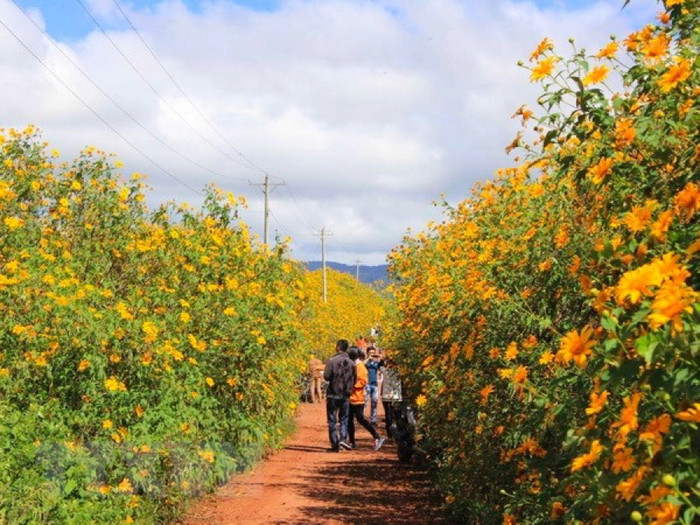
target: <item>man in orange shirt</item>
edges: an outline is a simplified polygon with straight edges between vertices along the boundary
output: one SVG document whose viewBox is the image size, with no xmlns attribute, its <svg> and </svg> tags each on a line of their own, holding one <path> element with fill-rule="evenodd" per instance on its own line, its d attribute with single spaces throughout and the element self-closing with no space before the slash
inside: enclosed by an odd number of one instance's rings
<svg viewBox="0 0 700 525">
<path fill-rule="evenodd" d="M 349 399 L 350 405 L 350 416 L 348 422 L 348 435 L 351 448 L 356 448 L 354 419 L 357 419 L 358 423 L 368 430 L 374 439 L 374 450 L 376 451 L 380 449 L 386 439 L 379 436 L 377 430 L 364 418 L 364 405 L 365 385 L 367 384 L 368 372 L 366 367 L 363 362 L 359 359 L 360 352 L 357 347 L 350 347 L 348 351 L 348 355 L 356 364 L 356 369 L 357 379 Z"/>
</svg>

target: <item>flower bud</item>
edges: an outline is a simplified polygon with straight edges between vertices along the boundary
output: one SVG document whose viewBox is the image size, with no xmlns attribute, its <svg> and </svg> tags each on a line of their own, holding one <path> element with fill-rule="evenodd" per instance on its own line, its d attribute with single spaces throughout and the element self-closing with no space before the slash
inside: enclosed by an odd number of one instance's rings
<svg viewBox="0 0 700 525">
<path fill-rule="evenodd" d="M 569 43 L 572 44 L 573 44 L 575 40 L 574 39 L 573 37 L 570 37 L 568 40 Z"/>
<path fill-rule="evenodd" d="M 663 475 L 662 482 L 668 486 L 672 487 L 676 485 L 676 481 L 674 477 L 670 474 Z"/>
<path fill-rule="evenodd" d="M 642 514 L 638 511 L 633 511 L 630 515 L 630 519 L 635 522 L 641 522 L 642 520 Z"/>
</svg>

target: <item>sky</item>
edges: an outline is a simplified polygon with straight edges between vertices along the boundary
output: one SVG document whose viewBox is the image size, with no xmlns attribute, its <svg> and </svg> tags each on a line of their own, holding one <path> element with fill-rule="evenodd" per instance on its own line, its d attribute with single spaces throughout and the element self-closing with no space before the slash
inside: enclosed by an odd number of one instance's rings
<svg viewBox="0 0 700 525">
<path fill-rule="evenodd" d="M 523 102 L 535 109 L 538 87 L 528 82 L 529 72 L 517 66 L 546 35 L 566 54 L 569 36 L 594 54 L 613 34 L 623 37 L 652 20 L 659 7 L 655 0 L 633 0 L 625 10 L 619 0 L 0 0 L 0 127 L 39 126 L 45 139 L 68 161 L 89 144 L 116 154 L 124 162 L 124 176 L 136 172 L 148 174 L 150 206 L 169 200 L 198 205 L 202 200 L 201 191 L 208 182 L 247 198 L 250 207 L 241 216 L 262 237 L 262 192 L 250 183 L 261 183 L 266 171 L 276 186 L 270 196 L 270 238 L 290 236 L 293 257 L 300 260 L 320 260 L 320 228 L 333 233 L 326 241 L 326 259 L 346 263 L 381 264 L 407 231 L 420 232 L 429 220 L 440 220 L 442 210 L 433 204 L 443 198 L 453 205 L 467 196 L 474 183 L 491 178 L 496 169 L 514 164 L 504 151 L 519 128 L 510 117 Z"/>
</svg>

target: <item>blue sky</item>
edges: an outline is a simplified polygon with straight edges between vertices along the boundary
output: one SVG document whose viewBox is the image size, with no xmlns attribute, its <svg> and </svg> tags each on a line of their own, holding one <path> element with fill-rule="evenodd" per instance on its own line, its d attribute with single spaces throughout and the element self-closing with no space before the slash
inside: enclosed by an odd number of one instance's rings
<svg viewBox="0 0 700 525">
<path fill-rule="evenodd" d="M 26 8 L 35 8 L 41 11 L 46 22 L 48 31 L 56 40 L 67 42 L 78 40 L 94 30 L 94 24 L 75 0 L 16 0 L 19 4 Z M 541 8 L 560 10 L 573 10 L 584 8 L 592 3 L 591 0 L 534 0 L 534 4 Z M 230 2 L 255 11 L 276 11 L 284 0 L 227 0 Z M 151 7 L 163 2 L 165 0 L 120 0 L 123 6 L 135 7 L 139 9 Z M 200 11 L 201 7 L 207 0 L 180 0 L 192 12 L 196 13 Z M 84 4 L 89 5 L 88 0 L 83 0 Z M 609 0 L 614 3 L 618 0 Z M 619 5 L 623 5 L 620 0 Z"/>
<path fill-rule="evenodd" d="M 47 26 L 47 30 L 52 37 L 60 41 L 73 41 L 81 38 L 95 29 L 92 21 L 75 0 L 16 0 L 22 7 L 39 9 L 42 13 Z M 277 9 L 280 4 L 280 0 L 230 0 L 231 2 L 247 8 L 259 11 L 271 11 Z M 121 0 L 120 4 L 124 7 L 135 7 L 139 9 L 145 8 L 162 3 L 163 0 Z M 205 2 L 201 0 L 180 0 L 191 11 L 196 13 Z M 88 0 L 82 0 L 85 5 L 89 6 Z"/>
</svg>

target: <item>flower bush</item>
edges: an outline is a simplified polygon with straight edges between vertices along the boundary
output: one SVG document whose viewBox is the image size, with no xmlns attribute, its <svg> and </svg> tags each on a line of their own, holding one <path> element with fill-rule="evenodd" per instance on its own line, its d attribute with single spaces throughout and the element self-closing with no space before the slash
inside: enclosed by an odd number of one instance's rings
<svg viewBox="0 0 700 525">
<path fill-rule="evenodd" d="M 307 341 L 306 345 L 308 349 L 319 353 L 319 357 L 327 358 L 334 354 L 336 341 L 340 338 L 347 338 L 352 344 L 358 334 L 369 337 L 370 328 L 378 324 L 382 324 L 391 304 L 389 299 L 366 285 L 358 282 L 350 275 L 327 268 L 327 302 L 323 303 L 322 288 L 322 269 L 307 273 L 304 282 L 304 289 L 309 306 L 310 306 L 302 320 L 302 331 Z"/>
<path fill-rule="evenodd" d="M 495 180 L 478 185 L 470 198 L 446 210 L 445 222 L 430 226 L 427 232 L 404 240 L 391 256 L 400 321 L 392 330 L 393 346 L 413 394 L 417 396 L 425 439 L 435 451 L 439 481 L 453 514 L 468 522 L 491 523 L 697 523 L 700 502 L 698 469 L 700 408 L 700 311 L 698 270 L 700 193 L 699 171 L 698 2 L 668 0 L 657 22 L 592 54 L 574 46 L 570 59 L 558 54 L 548 38 L 530 56 L 530 80 L 542 84 L 541 116 L 522 106 L 516 113 L 526 127 L 508 148 L 525 152 L 518 166 L 499 171 Z"/>
<path fill-rule="evenodd" d="M 150 523 L 177 515 L 186 499 L 218 484 L 259 457 L 264 448 L 278 445 L 289 427 L 298 397 L 297 380 L 307 361 L 299 352 L 303 340 L 299 320 L 305 308 L 303 271 L 287 257 L 284 244 L 271 250 L 257 245 L 237 216 L 240 199 L 211 186 L 201 209 L 170 203 L 149 212 L 144 203 L 144 185 L 138 173 L 126 182 L 118 175 L 119 161 L 89 147 L 74 162 L 56 165 L 57 153 L 38 140 L 38 132 L 31 126 L 24 131 L 0 130 L 0 457 L 0 523 Z"/>
</svg>

